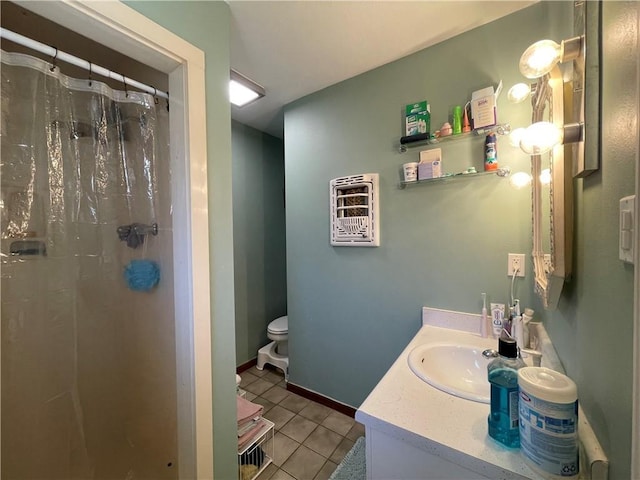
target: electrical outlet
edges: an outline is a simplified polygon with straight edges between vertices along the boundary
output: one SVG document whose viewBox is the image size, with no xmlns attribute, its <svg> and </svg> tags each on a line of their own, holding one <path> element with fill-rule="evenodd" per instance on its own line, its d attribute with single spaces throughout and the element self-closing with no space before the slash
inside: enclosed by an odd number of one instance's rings
<svg viewBox="0 0 640 480">
<path fill-rule="evenodd" d="M 552 269 L 551 255 L 549 254 L 544 254 L 543 260 L 544 262 L 544 269 L 546 274 L 548 275 L 551 273 Z"/>
<path fill-rule="evenodd" d="M 508 253 L 508 263 L 507 276 L 513 276 L 515 270 L 516 272 L 517 270 L 516 277 L 525 277 L 525 254 L 518 254 Z"/>
</svg>

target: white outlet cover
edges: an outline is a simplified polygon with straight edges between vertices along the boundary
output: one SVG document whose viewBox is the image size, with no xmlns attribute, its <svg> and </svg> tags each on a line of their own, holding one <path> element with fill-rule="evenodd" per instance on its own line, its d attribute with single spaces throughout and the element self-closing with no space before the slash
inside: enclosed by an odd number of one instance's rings
<svg viewBox="0 0 640 480">
<path fill-rule="evenodd" d="M 516 277 L 525 277 L 525 254 L 519 254 L 509 253 L 508 256 L 507 276 L 512 277 L 514 272 L 514 268 L 512 268 L 514 259 L 518 260 L 520 266 L 517 272 Z"/>
</svg>

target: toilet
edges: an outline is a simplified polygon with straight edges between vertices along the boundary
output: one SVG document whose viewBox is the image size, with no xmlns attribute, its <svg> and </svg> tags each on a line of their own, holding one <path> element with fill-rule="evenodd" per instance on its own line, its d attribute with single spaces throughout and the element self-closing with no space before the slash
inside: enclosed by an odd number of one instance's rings
<svg viewBox="0 0 640 480">
<path fill-rule="evenodd" d="M 277 318 L 269 323 L 267 330 L 267 337 L 274 341 L 259 349 L 257 359 L 256 369 L 262 370 L 267 363 L 272 365 L 282 370 L 285 376 L 285 380 L 288 380 L 288 368 L 289 364 L 288 353 L 288 316 L 285 315 Z"/>
</svg>

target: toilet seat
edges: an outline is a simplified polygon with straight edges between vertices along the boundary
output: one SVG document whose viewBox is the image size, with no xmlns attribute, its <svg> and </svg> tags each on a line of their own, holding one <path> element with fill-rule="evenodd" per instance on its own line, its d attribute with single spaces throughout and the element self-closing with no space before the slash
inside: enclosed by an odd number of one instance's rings
<svg viewBox="0 0 640 480">
<path fill-rule="evenodd" d="M 278 318 L 269 323 L 267 331 L 272 334 L 277 335 L 282 335 L 288 333 L 288 316 L 285 315 Z"/>
</svg>

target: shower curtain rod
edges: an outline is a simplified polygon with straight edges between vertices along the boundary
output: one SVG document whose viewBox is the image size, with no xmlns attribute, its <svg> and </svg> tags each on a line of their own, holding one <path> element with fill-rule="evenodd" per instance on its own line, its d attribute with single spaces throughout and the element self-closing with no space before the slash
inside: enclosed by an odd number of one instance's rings
<svg viewBox="0 0 640 480">
<path fill-rule="evenodd" d="M 6 29 L 0 27 L 0 37 L 39 52 L 52 58 L 53 62 L 59 60 L 76 66 L 98 75 L 116 80 L 157 97 L 169 98 L 168 92 L 162 92 L 151 86 L 142 83 L 72 55 L 57 49 Z"/>
</svg>

